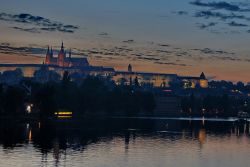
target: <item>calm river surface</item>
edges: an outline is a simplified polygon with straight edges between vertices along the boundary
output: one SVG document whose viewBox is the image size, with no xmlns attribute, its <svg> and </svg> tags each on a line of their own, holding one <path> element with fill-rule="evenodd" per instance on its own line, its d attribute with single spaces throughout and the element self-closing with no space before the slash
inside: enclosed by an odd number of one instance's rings
<svg viewBox="0 0 250 167">
<path fill-rule="evenodd" d="M 44 166 L 49 167 L 59 166 L 66 167 L 79 167 L 81 166 L 92 167 L 183 167 L 246 167 L 250 166 L 250 150 L 249 123 L 238 123 L 237 121 L 227 120 L 214 121 L 212 120 L 179 120 L 151 119 L 107 119 L 104 120 L 66 121 L 62 121 L 52 124 L 39 122 L 31 123 L 19 123 L 8 121 L 1 121 L 0 126 L 0 167 L 40 167 Z"/>
</svg>

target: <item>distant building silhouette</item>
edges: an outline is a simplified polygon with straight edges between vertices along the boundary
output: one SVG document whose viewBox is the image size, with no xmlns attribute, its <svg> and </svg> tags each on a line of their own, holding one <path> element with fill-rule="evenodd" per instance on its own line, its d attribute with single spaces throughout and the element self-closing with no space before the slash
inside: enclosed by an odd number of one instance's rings
<svg viewBox="0 0 250 167">
<path fill-rule="evenodd" d="M 69 55 L 67 58 L 67 54 L 65 50 L 64 51 L 63 41 L 61 47 L 61 48 L 58 54 L 58 57 L 54 57 L 52 47 L 50 48 L 48 47 L 45 60 L 45 64 L 48 65 L 56 65 L 60 67 L 82 67 L 89 66 L 89 64 L 87 58 L 76 58 L 71 57 L 71 50 L 69 51 Z"/>
<path fill-rule="evenodd" d="M 132 65 L 130 63 L 128 66 L 128 72 L 131 72 L 129 73 L 133 72 L 132 67 Z"/>
<path fill-rule="evenodd" d="M 158 73 L 142 72 L 134 71 L 132 65 L 128 64 L 127 71 L 116 71 L 113 67 L 94 66 L 90 65 L 86 57 L 72 57 L 71 48 L 67 53 L 62 42 L 60 50 L 56 58 L 54 55 L 52 47 L 48 47 L 47 50 L 44 63 L 38 64 L 0 64 L 0 72 L 2 72 L 2 75 L 0 75 L 0 82 L 15 83 L 19 81 L 22 76 L 32 78 L 39 82 L 46 82 L 51 80 L 56 81 L 60 80 L 62 78 L 64 71 L 68 71 L 70 76 L 71 76 L 72 80 L 79 81 L 83 78 L 89 75 L 96 76 L 107 77 L 111 79 L 118 85 L 134 85 L 146 87 L 159 87 L 163 88 L 182 85 L 184 89 L 185 88 L 208 88 L 208 81 L 203 71 L 199 77 L 189 76 L 180 76 L 176 74 L 162 73 Z M 15 69 L 20 69 L 16 71 Z M 20 71 L 22 74 L 21 76 Z"/>
<path fill-rule="evenodd" d="M 23 76 L 23 73 L 21 69 L 19 68 L 14 69 L 16 70 L 8 70 L 3 72 L 0 76 L 0 83 L 4 83 L 10 85 L 18 84 L 21 80 Z"/>
</svg>

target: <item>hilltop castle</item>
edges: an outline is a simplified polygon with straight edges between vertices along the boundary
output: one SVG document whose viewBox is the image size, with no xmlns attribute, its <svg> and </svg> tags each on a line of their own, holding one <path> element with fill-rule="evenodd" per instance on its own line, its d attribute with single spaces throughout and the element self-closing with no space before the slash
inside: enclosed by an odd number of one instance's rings
<svg viewBox="0 0 250 167">
<path fill-rule="evenodd" d="M 61 47 L 61 48 L 58 54 L 58 57 L 54 57 L 52 47 L 50 48 L 48 47 L 45 60 L 45 64 L 50 65 L 55 65 L 61 67 L 84 67 L 89 66 L 89 64 L 87 58 L 76 58 L 71 57 L 71 51 L 70 49 L 68 57 L 66 54 L 67 54 L 65 50 L 64 51 L 63 41 Z"/>
<path fill-rule="evenodd" d="M 94 66 L 89 64 L 87 58 L 83 57 L 71 57 L 71 49 L 67 52 L 65 51 L 63 42 L 59 51 L 58 52 L 58 56 L 54 56 L 52 48 L 48 47 L 46 55 L 43 64 L 0 64 L 0 73 L 7 71 L 7 69 L 13 70 L 18 68 L 21 69 L 25 77 L 34 77 L 36 73 L 38 77 L 44 81 L 48 81 L 50 76 L 49 71 L 53 71 L 61 76 L 63 76 L 64 71 L 68 71 L 71 75 L 71 78 L 76 78 L 76 80 L 80 78 L 85 77 L 88 75 L 107 77 L 111 78 L 116 84 L 123 84 L 127 85 L 131 84 L 131 80 L 138 80 L 139 84 L 141 85 L 159 87 L 169 87 L 175 85 L 181 85 L 185 88 L 208 88 L 208 81 L 203 71 L 200 76 L 180 76 L 176 74 L 161 73 L 139 72 L 134 70 L 131 64 L 128 65 L 127 71 L 116 71 L 113 67 Z M 14 75 L 6 73 L 4 75 L 8 74 L 11 81 L 15 80 L 17 74 L 19 74 L 19 71 L 14 71 Z"/>
</svg>

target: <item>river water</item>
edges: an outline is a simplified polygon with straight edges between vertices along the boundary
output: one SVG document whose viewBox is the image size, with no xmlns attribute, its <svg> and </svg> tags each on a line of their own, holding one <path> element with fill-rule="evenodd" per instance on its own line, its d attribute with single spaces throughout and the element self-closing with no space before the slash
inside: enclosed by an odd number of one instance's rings
<svg viewBox="0 0 250 167">
<path fill-rule="evenodd" d="M 9 121 L 1 121 L 0 126 L 0 167 L 44 167 L 79 167 L 81 166 L 92 167 L 179 167 L 183 166 L 188 167 L 245 167 L 250 166 L 250 136 L 249 122 L 240 122 L 233 120 L 219 120 L 219 121 L 199 119 L 192 120 L 152 119 L 130 119 L 126 118 L 120 119 L 114 119 L 74 121 L 68 120 L 62 120 L 52 124 L 42 122 L 24 123 L 20 123 Z"/>
</svg>

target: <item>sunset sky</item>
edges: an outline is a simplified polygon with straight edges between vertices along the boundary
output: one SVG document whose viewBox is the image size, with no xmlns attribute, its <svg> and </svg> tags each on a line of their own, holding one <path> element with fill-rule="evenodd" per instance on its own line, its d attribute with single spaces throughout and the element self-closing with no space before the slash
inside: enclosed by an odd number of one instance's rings
<svg viewBox="0 0 250 167">
<path fill-rule="evenodd" d="M 117 70 L 126 70 L 129 63 L 133 65 L 134 70 L 138 71 L 142 71 L 166 73 L 176 73 L 180 75 L 193 75 L 198 76 L 203 70 L 209 79 L 239 81 L 250 82 L 250 1 L 246 0 L 74 0 L 70 1 L 66 0 L 21 1 L 17 0 L 0 0 L 0 63 L 42 63 L 47 46 L 50 45 L 57 50 L 63 40 L 67 49 L 72 48 L 73 52 L 75 56 L 87 56 L 91 64 L 95 65 L 112 66 Z"/>
</svg>

